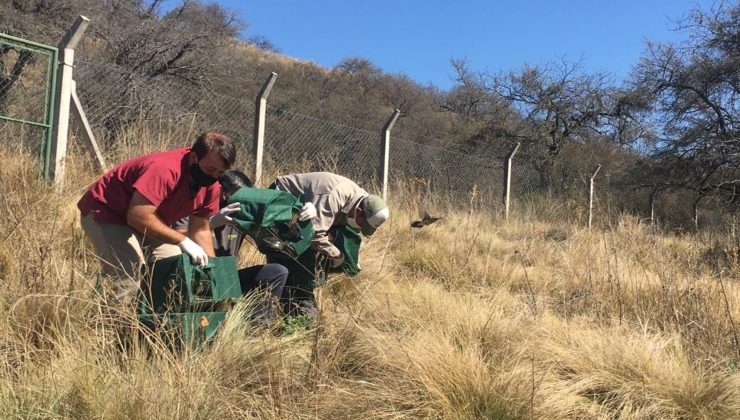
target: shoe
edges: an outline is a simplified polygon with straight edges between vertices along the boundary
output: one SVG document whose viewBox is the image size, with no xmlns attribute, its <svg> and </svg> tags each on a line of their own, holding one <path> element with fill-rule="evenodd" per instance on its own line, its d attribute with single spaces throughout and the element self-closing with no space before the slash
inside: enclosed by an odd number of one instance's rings
<svg viewBox="0 0 740 420">
<path fill-rule="evenodd" d="M 317 319 L 319 314 L 318 309 L 315 304 L 315 302 L 313 299 L 307 300 L 302 300 L 297 302 L 298 311 L 300 315 L 304 316 L 313 322 Z"/>
</svg>

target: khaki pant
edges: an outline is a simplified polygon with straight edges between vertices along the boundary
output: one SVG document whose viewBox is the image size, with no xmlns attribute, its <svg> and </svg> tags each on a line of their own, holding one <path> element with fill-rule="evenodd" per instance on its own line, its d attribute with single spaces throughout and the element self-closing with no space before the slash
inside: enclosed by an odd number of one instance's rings
<svg viewBox="0 0 740 420">
<path fill-rule="evenodd" d="M 163 243 L 149 238 L 144 239 L 141 234 L 127 226 L 112 224 L 99 224 L 93 220 L 94 211 L 90 211 L 81 218 L 81 225 L 83 230 L 92 243 L 96 254 L 100 258 L 103 272 L 111 277 L 115 299 L 122 303 L 132 302 L 139 287 L 141 269 L 145 264 L 154 262 L 159 259 L 181 254 L 180 248 L 176 245 Z"/>
</svg>

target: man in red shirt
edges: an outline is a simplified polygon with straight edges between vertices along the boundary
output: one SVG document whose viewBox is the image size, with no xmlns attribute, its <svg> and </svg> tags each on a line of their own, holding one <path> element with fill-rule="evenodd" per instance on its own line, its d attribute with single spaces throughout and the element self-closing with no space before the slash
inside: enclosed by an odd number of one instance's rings
<svg viewBox="0 0 740 420">
<path fill-rule="evenodd" d="M 78 203 L 81 214 L 82 229 L 91 241 L 97 255 L 101 258 L 104 272 L 112 277 L 114 293 L 122 303 L 134 299 L 139 286 L 139 271 L 144 263 L 186 252 L 195 264 L 206 265 L 209 257 L 215 255 L 209 222 L 209 218 L 219 212 L 220 184 L 215 181 L 235 162 L 236 150 L 233 141 L 225 135 L 207 131 L 198 137 L 192 147 L 140 156 L 121 163 L 94 182 Z M 190 223 L 186 235 L 170 227 L 176 220 L 190 215 Z"/>
</svg>

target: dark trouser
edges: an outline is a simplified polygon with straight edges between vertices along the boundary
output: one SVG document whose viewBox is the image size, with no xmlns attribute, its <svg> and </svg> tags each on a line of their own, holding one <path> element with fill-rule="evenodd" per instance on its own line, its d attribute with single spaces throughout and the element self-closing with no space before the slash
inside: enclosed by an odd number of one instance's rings
<svg viewBox="0 0 740 420">
<path fill-rule="evenodd" d="M 241 288 L 243 294 L 254 293 L 258 293 L 266 297 L 256 306 L 254 317 L 269 324 L 275 319 L 276 309 L 273 302 L 281 298 L 289 273 L 287 268 L 281 264 L 269 263 L 268 264 L 249 267 L 238 270 L 238 274 Z"/>
<path fill-rule="evenodd" d="M 307 251 L 295 260 L 286 255 L 280 254 L 267 254 L 267 261 L 271 263 L 277 263 L 288 268 L 289 273 L 281 297 L 281 301 L 284 311 L 289 314 L 298 314 L 306 307 L 313 308 L 315 300 L 313 291 L 315 286 L 315 277 L 314 273 L 315 263 L 315 255 L 312 251 Z"/>
</svg>

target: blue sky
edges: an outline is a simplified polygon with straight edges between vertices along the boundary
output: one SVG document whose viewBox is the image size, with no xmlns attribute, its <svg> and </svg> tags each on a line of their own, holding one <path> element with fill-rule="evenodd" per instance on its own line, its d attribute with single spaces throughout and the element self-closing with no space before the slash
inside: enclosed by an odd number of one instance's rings
<svg viewBox="0 0 740 420">
<path fill-rule="evenodd" d="M 431 84 L 446 90 L 452 86 L 450 58 L 466 58 L 472 70 L 493 72 L 520 68 L 524 63 L 537 64 L 564 58 L 570 61 L 582 59 L 586 71 L 605 71 L 615 75 L 618 81 L 626 75 L 644 49 L 644 40 L 676 41 L 685 36 L 672 30 L 675 21 L 696 6 L 707 10 L 712 4 L 712 0 L 549 0 L 491 1 L 479 0 L 394 0 L 275 0 L 271 1 L 243 0 L 217 0 L 221 5 L 238 12 L 248 26 L 244 33 L 246 37 L 261 35 L 267 38 L 286 55 L 314 62 L 325 67 L 332 67 L 346 57 L 358 56 L 366 58 L 388 73 L 405 74 L 422 85 Z"/>
</svg>

